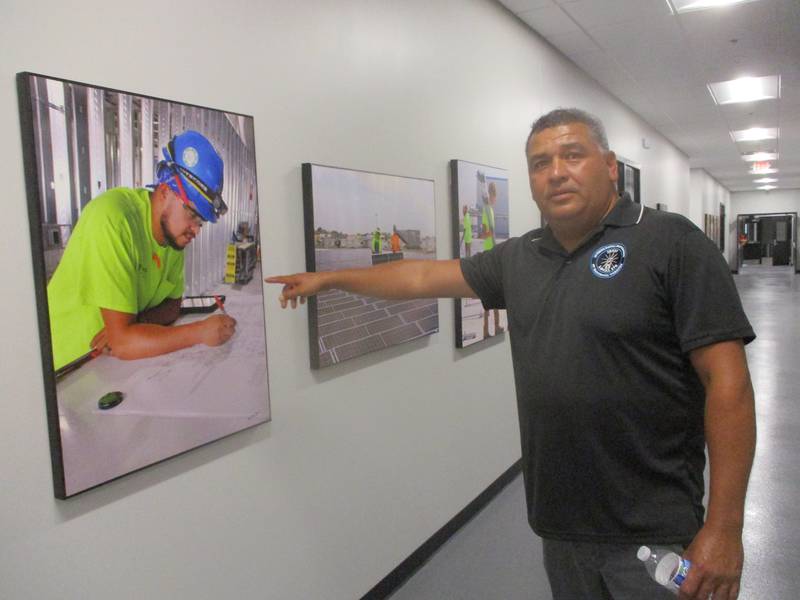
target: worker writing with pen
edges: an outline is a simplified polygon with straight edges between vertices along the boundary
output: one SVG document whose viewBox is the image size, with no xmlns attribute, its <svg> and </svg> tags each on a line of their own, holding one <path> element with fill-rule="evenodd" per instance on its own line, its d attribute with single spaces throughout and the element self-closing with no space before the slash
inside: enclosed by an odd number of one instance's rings
<svg viewBox="0 0 800 600">
<path fill-rule="evenodd" d="M 70 238 L 62 258 L 47 287 L 54 365 L 57 370 L 90 352 L 108 352 L 122 360 L 156 356 L 201 343 L 212 347 L 225 343 L 235 332 L 236 321 L 226 314 L 217 314 L 193 323 L 170 326 L 178 318 L 184 287 L 184 249 L 199 234 L 204 222 L 214 223 L 228 210 L 222 199 L 223 162 L 210 142 L 198 132 L 186 131 L 175 136 L 163 150 L 164 158 L 157 166 L 156 183 L 148 189 L 115 188 L 96 197 L 86 205 Z"/>
</svg>

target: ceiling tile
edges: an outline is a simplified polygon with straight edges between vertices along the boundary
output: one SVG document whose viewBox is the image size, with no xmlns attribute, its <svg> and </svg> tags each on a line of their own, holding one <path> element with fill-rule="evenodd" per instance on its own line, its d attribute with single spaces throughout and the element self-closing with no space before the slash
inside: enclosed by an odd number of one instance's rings
<svg viewBox="0 0 800 600">
<path fill-rule="evenodd" d="M 601 48 L 589 37 L 582 31 L 579 30 L 568 33 L 550 36 L 546 38 L 563 53 L 570 57 L 586 54 L 598 54 L 602 53 Z"/>
<path fill-rule="evenodd" d="M 671 17 L 667 3 L 662 0 L 641 0 L 637 2 L 631 2 L 627 0 L 605 0 L 601 2 L 596 0 L 556 0 L 570 16 L 582 26 L 587 29 L 608 25 L 612 25 L 634 21 L 640 22 L 647 19 Z"/>
<path fill-rule="evenodd" d="M 628 23 L 617 24 L 587 28 L 588 33 L 601 47 L 606 48 L 626 49 L 630 54 L 654 54 L 666 49 L 680 47 L 680 29 L 672 18 L 658 18 L 647 21 L 645 26 L 640 22 L 634 26 Z M 646 49 L 646 52 L 638 52 L 637 48 Z"/>
<path fill-rule="evenodd" d="M 552 0 L 500 0 L 500 3 L 506 6 L 510 10 L 515 13 L 533 10 L 547 6 L 551 6 L 553 4 Z"/>
<path fill-rule="evenodd" d="M 580 29 L 560 7 L 554 5 L 529 11 L 517 13 L 519 17 L 528 24 L 541 35 L 547 38 L 569 33 L 580 32 Z"/>
<path fill-rule="evenodd" d="M 778 125 L 779 106 L 779 102 L 775 100 L 765 100 L 765 101 L 735 104 L 727 104 L 719 107 L 720 111 L 723 115 L 731 130 L 735 130 L 746 129 L 752 127 L 774 127 Z"/>
</svg>

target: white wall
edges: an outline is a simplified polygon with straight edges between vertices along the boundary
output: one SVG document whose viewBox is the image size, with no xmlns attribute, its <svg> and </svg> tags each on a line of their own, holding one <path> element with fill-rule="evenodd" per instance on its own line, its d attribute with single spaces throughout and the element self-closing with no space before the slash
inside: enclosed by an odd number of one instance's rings
<svg viewBox="0 0 800 600">
<path fill-rule="evenodd" d="M 800 215 L 800 189 L 791 189 L 785 190 L 777 189 L 769 191 L 739 192 L 731 193 L 731 217 L 735 223 L 738 214 L 760 214 L 790 212 L 796 212 Z"/>
<path fill-rule="evenodd" d="M 723 253 L 730 265 L 735 265 L 736 257 L 736 217 L 731 218 L 731 193 L 703 169 L 691 169 L 690 176 L 690 208 L 687 216 L 702 230 L 704 226 L 704 214 L 720 215 L 720 204 L 724 204 L 726 216 L 725 247 Z"/>
<path fill-rule="evenodd" d="M 528 193 L 523 144 L 532 119 L 556 105 L 580 105 L 606 120 L 612 147 L 641 165 L 645 203 L 666 202 L 672 211 L 688 211 L 689 171 L 686 157 L 557 54 L 503 8 L 489 0 L 286 2 L 143 1 L 135 4 L 4 1 L 0 6 L 0 176 L 4 186 L 3 234 L 0 238 L 0 277 L 6 291 L 5 309 L 0 312 L 2 401 L 0 405 L 0 598 L 25 598 L 353 598 L 364 594 L 520 456 L 508 342 L 477 351 L 454 350 L 452 302 L 440 302 L 440 335 L 316 373 L 308 371 L 306 311 L 280 312 L 275 288 L 266 289 L 273 422 L 187 454 L 64 502 L 53 500 L 14 75 L 23 70 L 254 115 L 265 273 L 293 271 L 304 268 L 300 163 L 305 161 L 436 179 L 438 256 L 450 257 L 448 159 L 460 158 L 510 169 L 512 234 L 518 234 L 540 223 Z M 652 149 L 643 151 L 640 138 L 647 137 Z"/>
</svg>

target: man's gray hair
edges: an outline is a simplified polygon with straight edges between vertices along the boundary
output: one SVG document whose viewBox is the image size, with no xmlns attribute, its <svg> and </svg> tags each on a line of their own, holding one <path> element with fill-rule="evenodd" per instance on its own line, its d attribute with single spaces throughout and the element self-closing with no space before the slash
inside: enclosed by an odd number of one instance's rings
<svg viewBox="0 0 800 600">
<path fill-rule="evenodd" d="M 528 146 L 532 137 L 543 130 L 566 124 L 577 123 L 581 123 L 587 126 L 598 144 L 605 152 L 609 151 L 609 146 L 604 126 L 598 118 L 588 112 L 575 108 L 558 108 L 542 116 L 533 123 L 530 133 L 526 141 L 525 149 L 526 155 L 528 150 Z"/>
</svg>

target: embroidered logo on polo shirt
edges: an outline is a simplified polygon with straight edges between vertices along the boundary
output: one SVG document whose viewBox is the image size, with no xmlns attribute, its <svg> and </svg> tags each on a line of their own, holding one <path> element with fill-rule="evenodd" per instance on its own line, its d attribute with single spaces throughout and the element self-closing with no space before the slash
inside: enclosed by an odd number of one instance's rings
<svg viewBox="0 0 800 600">
<path fill-rule="evenodd" d="M 154 252 L 152 254 L 152 259 L 158 269 L 161 269 L 161 261 L 159 256 Z"/>
<path fill-rule="evenodd" d="M 613 243 L 601 247 L 593 252 L 591 258 L 590 267 L 592 274 L 599 278 L 606 279 L 616 276 L 622 269 L 624 265 L 626 253 L 625 247 L 620 243 Z"/>
</svg>

